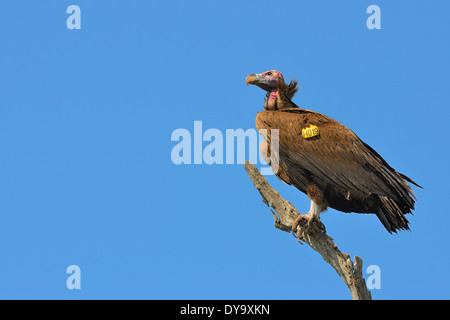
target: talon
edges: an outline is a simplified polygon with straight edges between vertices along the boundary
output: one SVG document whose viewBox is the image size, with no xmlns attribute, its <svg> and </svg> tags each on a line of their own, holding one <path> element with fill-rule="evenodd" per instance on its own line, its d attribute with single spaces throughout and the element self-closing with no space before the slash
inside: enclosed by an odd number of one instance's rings
<svg viewBox="0 0 450 320">
<path fill-rule="evenodd" d="M 316 219 L 316 223 L 319 229 L 324 233 L 326 233 L 326 229 L 325 226 L 321 221 L 317 220 Z"/>
<path fill-rule="evenodd" d="M 316 220 L 315 216 L 312 212 L 308 212 L 308 213 L 304 215 L 300 215 L 300 219 L 304 219 L 307 222 L 308 226 L 311 226 L 311 223 Z"/>
<path fill-rule="evenodd" d="M 297 230 L 298 224 L 299 226 L 299 221 L 301 220 L 302 216 L 303 215 L 299 215 L 294 222 L 292 228 L 290 229 L 294 232 L 298 231 Z"/>
<path fill-rule="evenodd" d="M 300 237 L 303 238 L 302 235 L 301 228 L 299 225 L 300 220 L 305 220 L 307 224 L 310 228 L 311 227 L 313 222 L 315 222 L 315 223 L 320 230 L 321 232 L 326 233 L 326 229 L 324 224 L 311 212 L 308 213 L 303 215 L 299 215 L 294 222 L 291 230 L 292 230 L 293 234 L 299 239 Z"/>
<path fill-rule="evenodd" d="M 308 223 L 309 226 L 312 219 L 310 216 L 314 216 L 309 213 L 304 215 L 299 215 L 294 222 L 292 227 L 291 229 L 293 233 L 294 236 L 298 239 L 299 243 L 304 244 L 300 241 L 304 240 L 302 230 L 302 229 L 299 225 L 300 220 L 305 219 Z"/>
<path fill-rule="evenodd" d="M 297 238 L 298 242 L 303 245 L 304 238 L 303 237 L 302 230 L 300 226 L 297 226 L 297 229 L 292 231 L 293 236 Z"/>
</svg>

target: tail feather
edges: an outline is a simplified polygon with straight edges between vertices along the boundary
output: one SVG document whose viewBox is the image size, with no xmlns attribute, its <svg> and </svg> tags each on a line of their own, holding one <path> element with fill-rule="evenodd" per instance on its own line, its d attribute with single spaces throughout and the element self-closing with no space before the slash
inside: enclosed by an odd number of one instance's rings
<svg viewBox="0 0 450 320">
<path fill-rule="evenodd" d="M 407 176 L 400 173 L 399 173 L 402 178 L 413 184 L 418 187 L 423 189 L 423 187 L 417 183 Z"/>
<path fill-rule="evenodd" d="M 406 219 L 405 214 L 410 213 L 412 208 L 406 207 L 402 210 L 397 203 L 393 200 L 389 198 L 383 196 L 379 196 L 380 202 L 378 207 L 375 213 L 389 233 L 395 233 L 399 230 L 409 230 L 409 221 Z"/>
</svg>

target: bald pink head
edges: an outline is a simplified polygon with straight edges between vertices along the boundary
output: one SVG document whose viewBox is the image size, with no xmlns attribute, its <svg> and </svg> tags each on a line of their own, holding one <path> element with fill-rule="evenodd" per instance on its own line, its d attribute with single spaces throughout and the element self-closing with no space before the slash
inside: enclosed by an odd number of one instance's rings
<svg viewBox="0 0 450 320">
<path fill-rule="evenodd" d="M 264 77 L 265 77 L 279 81 L 279 80 L 284 81 L 284 77 L 283 77 L 282 73 L 276 70 L 270 70 L 260 74 Z"/>
<path fill-rule="evenodd" d="M 270 92 L 277 89 L 277 85 L 279 81 L 280 81 L 284 82 L 284 78 L 280 71 L 274 70 L 270 70 L 259 74 L 251 74 L 247 76 L 246 81 L 247 85 L 252 84 L 257 86 L 268 92 Z"/>
<path fill-rule="evenodd" d="M 247 85 L 251 84 L 255 85 L 259 87 L 267 92 L 264 108 L 267 110 L 273 110 L 277 109 L 277 99 L 279 92 L 279 84 L 284 84 L 284 78 L 280 71 L 274 70 L 270 70 L 259 74 L 251 74 L 246 77 L 246 81 Z"/>
<path fill-rule="evenodd" d="M 246 81 L 247 85 L 252 84 L 261 88 L 267 92 L 264 107 L 265 110 L 274 110 L 293 107 L 298 107 L 291 101 L 298 89 L 297 82 L 294 78 L 289 84 L 285 83 L 283 75 L 278 70 L 270 70 L 259 74 L 251 74 L 246 77 Z"/>
</svg>

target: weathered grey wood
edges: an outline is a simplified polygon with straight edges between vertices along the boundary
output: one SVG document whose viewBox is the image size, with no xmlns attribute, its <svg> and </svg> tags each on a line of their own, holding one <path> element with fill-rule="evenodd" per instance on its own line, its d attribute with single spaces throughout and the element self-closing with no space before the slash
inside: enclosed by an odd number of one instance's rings
<svg viewBox="0 0 450 320">
<path fill-rule="evenodd" d="M 306 222 L 301 221 L 297 231 L 302 233 L 302 241 L 307 244 L 314 250 L 318 252 L 324 259 L 328 263 L 333 267 L 349 289 L 354 300 L 371 300 L 371 294 L 368 290 L 362 272 L 362 259 L 356 256 L 354 257 L 355 263 L 352 262 L 349 255 L 341 252 L 333 241 L 333 239 L 313 223 L 309 226 Z M 286 232 L 291 232 L 292 227 L 299 213 L 293 205 L 282 197 L 267 181 L 259 172 L 255 166 L 247 161 L 244 166 L 253 183 L 263 198 L 263 202 L 274 210 L 271 210 L 275 220 L 275 227 Z"/>
</svg>

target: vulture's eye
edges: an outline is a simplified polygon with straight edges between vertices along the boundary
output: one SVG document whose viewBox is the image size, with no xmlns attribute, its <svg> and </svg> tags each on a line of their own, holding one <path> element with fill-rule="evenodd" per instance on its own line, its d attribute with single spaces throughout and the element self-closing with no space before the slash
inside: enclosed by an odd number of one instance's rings
<svg viewBox="0 0 450 320">
<path fill-rule="evenodd" d="M 268 72 L 267 74 L 268 76 L 272 76 L 272 72 Z"/>
</svg>

